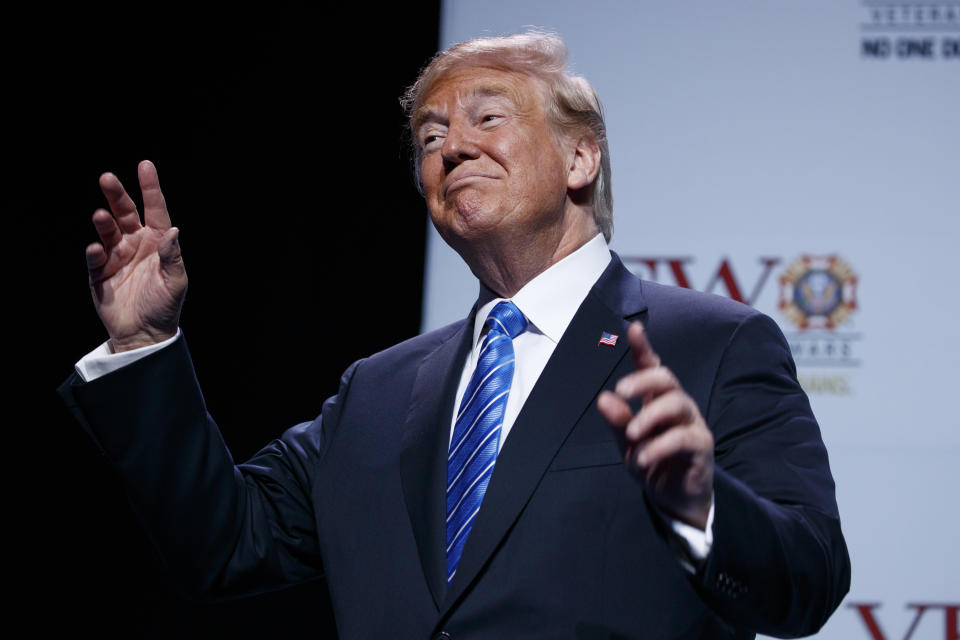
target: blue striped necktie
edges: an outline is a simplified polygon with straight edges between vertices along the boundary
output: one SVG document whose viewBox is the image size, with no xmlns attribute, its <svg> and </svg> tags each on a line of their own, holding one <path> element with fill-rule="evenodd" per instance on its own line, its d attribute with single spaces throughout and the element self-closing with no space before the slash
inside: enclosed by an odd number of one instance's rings
<svg viewBox="0 0 960 640">
<path fill-rule="evenodd" d="M 481 504 L 494 468 L 505 410 L 514 372 L 514 352 L 512 340 L 527 328 L 527 320 L 515 305 L 508 301 L 502 301 L 495 306 L 486 320 L 488 330 L 481 344 L 476 367 L 464 393 L 456 419 L 449 451 L 446 499 L 446 536 L 447 582 L 451 582 L 455 574 L 465 542 Z"/>
</svg>

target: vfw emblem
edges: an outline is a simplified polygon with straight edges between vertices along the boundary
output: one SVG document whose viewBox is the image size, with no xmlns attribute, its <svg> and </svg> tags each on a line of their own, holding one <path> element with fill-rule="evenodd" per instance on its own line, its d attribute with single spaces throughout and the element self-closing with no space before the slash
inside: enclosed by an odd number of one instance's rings
<svg viewBox="0 0 960 640">
<path fill-rule="evenodd" d="M 820 329 L 831 330 L 845 322 L 853 311 L 857 309 L 856 293 L 857 277 L 850 266 L 836 256 L 812 256 L 804 255 L 789 265 L 780 277 L 780 289 L 779 308 L 786 318 L 800 329 Z"/>
</svg>

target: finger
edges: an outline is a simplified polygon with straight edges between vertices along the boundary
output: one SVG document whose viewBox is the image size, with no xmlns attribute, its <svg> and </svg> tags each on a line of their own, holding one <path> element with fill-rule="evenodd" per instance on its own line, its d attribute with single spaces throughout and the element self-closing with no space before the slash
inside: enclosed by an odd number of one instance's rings
<svg viewBox="0 0 960 640">
<path fill-rule="evenodd" d="M 144 208 L 144 225 L 165 233 L 171 227 L 171 223 L 159 182 L 158 176 L 155 165 L 150 160 L 143 160 L 138 167 L 138 173 Z"/>
<path fill-rule="evenodd" d="M 633 322 L 628 331 L 628 338 L 635 365 L 638 369 L 642 369 L 650 367 L 655 367 L 660 365 L 660 359 L 653 350 L 647 338 L 646 332 L 643 326 L 640 322 Z"/>
<path fill-rule="evenodd" d="M 95 282 L 100 279 L 104 267 L 109 259 L 103 246 L 98 243 L 94 243 L 87 246 L 85 255 L 87 266 L 91 282 Z"/>
<path fill-rule="evenodd" d="M 598 409 L 602 416 L 614 427 L 622 430 L 628 423 L 633 416 L 633 412 L 625 400 L 615 393 L 608 391 L 602 391 L 598 397 L 597 402 Z"/>
<path fill-rule="evenodd" d="M 107 211 L 103 209 L 98 209 L 93 216 L 92 221 L 104 248 L 108 250 L 120 242 L 123 236 L 113 216 Z"/>
<path fill-rule="evenodd" d="M 674 390 L 658 397 L 649 402 L 645 402 L 642 408 L 628 423 L 625 434 L 628 441 L 635 442 L 641 441 L 652 437 L 656 434 L 670 429 L 675 426 L 690 424 L 696 421 L 698 415 L 695 406 L 686 394 L 679 390 Z"/>
<path fill-rule="evenodd" d="M 627 400 L 641 397 L 645 402 L 672 389 L 679 388 L 679 383 L 674 375 L 667 367 L 657 366 L 636 371 L 625 376 L 618 381 L 615 390 L 618 395 Z"/>
<path fill-rule="evenodd" d="M 135 204 L 126 192 L 118 178 L 113 174 L 108 172 L 101 175 L 99 182 L 101 189 L 106 197 L 111 210 L 122 233 L 132 233 L 141 228 L 139 216 Z"/>
<path fill-rule="evenodd" d="M 706 428 L 702 431 L 691 426 L 690 428 L 676 429 L 671 429 L 662 433 L 642 444 L 634 447 L 635 463 L 640 468 L 648 471 L 653 471 L 659 466 L 673 458 L 680 457 L 691 459 L 699 455 L 708 456 L 712 448 L 712 439 Z"/>
</svg>

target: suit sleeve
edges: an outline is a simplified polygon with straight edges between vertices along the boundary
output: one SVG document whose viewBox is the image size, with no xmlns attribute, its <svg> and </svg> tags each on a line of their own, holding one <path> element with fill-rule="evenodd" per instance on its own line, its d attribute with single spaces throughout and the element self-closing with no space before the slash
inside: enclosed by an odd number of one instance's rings
<svg viewBox="0 0 960 640">
<path fill-rule="evenodd" d="M 223 598 L 267 591 L 322 576 L 322 563 L 316 537 L 316 515 L 313 509 L 311 478 L 325 451 L 325 435 L 336 423 L 355 365 L 345 373 L 338 396 L 326 402 L 320 418 L 291 429 L 244 464 L 236 466 L 204 404 L 185 342 L 181 336 L 173 345 L 87 384 L 74 375 L 58 390 L 74 414 L 119 474 L 135 511 L 177 583 L 193 598 Z"/>
<path fill-rule="evenodd" d="M 714 432 L 716 467 L 714 489 L 716 516 L 713 529 L 714 541 L 710 554 L 695 576 L 696 587 L 706 602 L 732 624 L 766 634 L 787 637 L 815 633 L 826 621 L 849 589 L 850 563 L 841 529 L 827 453 L 806 396 L 799 385 L 788 346 L 775 322 L 757 313 L 746 318 L 732 334 L 717 371 L 705 418 Z"/>
</svg>

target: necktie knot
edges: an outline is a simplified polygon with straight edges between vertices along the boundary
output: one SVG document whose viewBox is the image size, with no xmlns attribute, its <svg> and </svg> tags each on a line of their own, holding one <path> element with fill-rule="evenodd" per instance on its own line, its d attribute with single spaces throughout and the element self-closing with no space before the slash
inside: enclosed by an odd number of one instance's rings
<svg viewBox="0 0 960 640">
<path fill-rule="evenodd" d="M 521 311 L 511 301 L 501 301 L 492 309 L 486 320 L 487 325 L 491 331 L 498 331 L 507 335 L 513 340 L 527 329 L 528 322 Z"/>
</svg>

